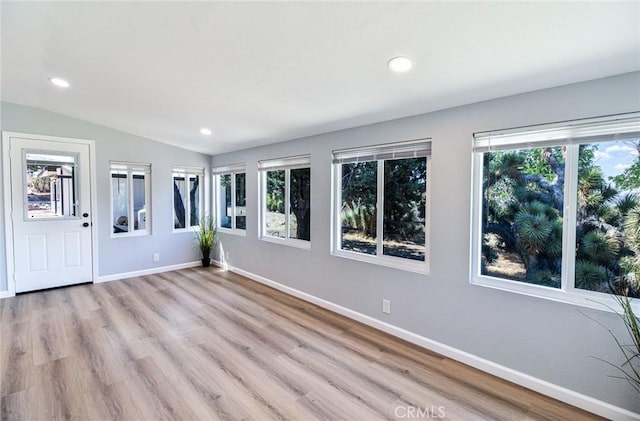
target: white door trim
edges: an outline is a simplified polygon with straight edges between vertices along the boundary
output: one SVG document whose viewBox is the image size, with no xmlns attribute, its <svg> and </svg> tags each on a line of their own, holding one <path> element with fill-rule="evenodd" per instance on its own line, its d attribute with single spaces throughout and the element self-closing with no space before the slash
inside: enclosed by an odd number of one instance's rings
<svg viewBox="0 0 640 421">
<path fill-rule="evenodd" d="M 70 138 L 14 132 L 3 131 L 2 136 L 2 152 L 3 176 L 5 237 L 7 291 L 0 291 L 0 298 L 15 296 L 16 288 L 14 274 L 14 250 L 13 246 L 14 240 L 12 198 L 11 200 L 12 184 L 10 170 L 10 138 L 26 138 L 41 141 L 81 144 L 89 146 L 91 203 L 92 223 L 91 229 L 92 237 L 92 282 L 96 282 L 98 275 L 97 207 L 96 161 L 95 152 L 95 141 L 86 139 Z"/>
</svg>

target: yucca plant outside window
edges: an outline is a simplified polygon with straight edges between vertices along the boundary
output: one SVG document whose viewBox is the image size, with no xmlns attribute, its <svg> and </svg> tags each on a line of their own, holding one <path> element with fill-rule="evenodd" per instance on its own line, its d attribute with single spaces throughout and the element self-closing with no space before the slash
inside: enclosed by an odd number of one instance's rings
<svg viewBox="0 0 640 421">
<path fill-rule="evenodd" d="M 566 298 L 558 292 L 586 296 L 593 293 L 625 292 L 630 297 L 640 297 L 640 281 L 633 275 L 640 261 L 640 246 L 633 235 L 640 213 L 640 116 L 626 115 L 599 121 L 575 122 L 562 126 L 535 128 L 520 131 L 476 136 L 474 147 L 476 168 L 474 236 L 474 271 L 471 282 L 526 292 L 535 291 L 527 286 L 543 288 L 534 292 L 553 298 Z"/>
</svg>

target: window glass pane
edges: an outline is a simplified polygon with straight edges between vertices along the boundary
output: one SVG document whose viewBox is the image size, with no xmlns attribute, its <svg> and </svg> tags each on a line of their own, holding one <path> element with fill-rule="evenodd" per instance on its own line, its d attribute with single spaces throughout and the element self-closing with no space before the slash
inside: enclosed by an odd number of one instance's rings
<svg viewBox="0 0 640 421">
<path fill-rule="evenodd" d="M 267 171 L 266 174 L 266 219 L 265 221 L 266 235 L 275 237 L 286 238 L 285 211 L 285 170 Z"/>
<path fill-rule="evenodd" d="M 608 293 L 626 289 L 630 297 L 640 297 L 640 263 L 638 259 L 640 255 L 640 140 L 635 142 L 606 142 L 580 146 L 578 169 L 575 281 L 576 288 Z"/>
<path fill-rule="evenodd" d="M 187 187 L 185 178 L 183 175 L 173 176 L 173 188 L 174 192 L 173 196 L 174 206 L 174 228 L 177 229 L 186 228 L 186 217 L 185 198 L 185 194 Z"/>
<path fill-rule="evenodd" d="M 26 186 L 27 208 L 27 218 L 76 217 L 75 165 L 75 156 L 26 153 Z"/>
<path fill-rule="evenodd" d="M 111 171 L 112 196 L 113 233 L 129 232 L 129 188 L 127 172 L 119 172 Z"/>
<path fill-rule="evenodd" d="M 236 222 L 236 229 L 246 229 L 246 173 L 235 173 L 236 205 L 236 216 L 235 214 Z"/>
<path fill-rule="evenodd" d="M 481 274 L 500 278 L 559 288 L 561 280 L 564 191 L 565 151 L 564 147 L 548 147 L 484 153 L 483 159 L 482 246 Z"/>
<path fill-rule="evenodd" d="M 384 196 L 383 219 L 383 255 L 405 258 L 424 262 L 426 253 L 425 240 L 426 177 L 426 158 L 412 158 L 410 159 L 388 160 L 384 161 Z"/>
<path fill-rule="evenodd" d="M 134 219 L 134 230 L 147 230 L 146 221 L 147 223 L 146 214 L 146 185 L 145 174 L 142 172 L 133 172 L 132 175 L 133 191 Z"/>
<path fill-rule="evenodd" d="M 219 220 L 220 227 L 227 228 L 232 228 L 232 221 L 231 216 L 232 210 L 232 206 L 231 199 L 232 201 L 231 186 L 231 174 L 220 175 L 220 181 L 219 214 L 220 222 Z"/>
<path fill-rule="evenodd" d="M 290 169 L 290 215 L 289 220 L 290 228 L 290 238 L 310 241 L 310 168 L 303 168 L 299 169 Z"/>
<path fill-rule="evenodd" d="M 189 178 L 189 190 L 190 210 L 189 208 L 190 216 L 190 226 L 198 226 L 200 217 L 200 176 L 196 175 L 190 175 Z"/>
<path fill-rule="evenodd" d="M 376 254 L 376 244 L 377 234 L 376 230 L 377 176 L 377 161 L 341 164 L 341 184 L 342 188 L 341 201 L 341 249 L 351 251 L 374 255 Z"/>
</svg>

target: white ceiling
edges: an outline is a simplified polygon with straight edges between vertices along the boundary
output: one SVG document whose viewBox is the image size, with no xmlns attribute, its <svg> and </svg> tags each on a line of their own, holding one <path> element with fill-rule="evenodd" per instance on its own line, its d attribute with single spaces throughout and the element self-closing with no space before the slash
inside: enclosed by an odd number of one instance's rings
<svg viewBox="0 0 640 421">
<path fill-rule="evenodd" d="M 180 2 L 2 2 L 2 100 L 42 108 L 193 150 L 214 154 L 400 117 L 563 84 L 640 70 L 640 2 L 357 2 L 260 2 L 256 3 Z M 385 63 L 398 54 L 412 57 L 415 66 L 408 74 L 391 74 Z M 47 82 L 49 76 L 65 77 L 72 85 L 63 91 Z M 215 133 L 207 138 L 198 133 L 202 126 L 210 127 Z"/>
</svg>

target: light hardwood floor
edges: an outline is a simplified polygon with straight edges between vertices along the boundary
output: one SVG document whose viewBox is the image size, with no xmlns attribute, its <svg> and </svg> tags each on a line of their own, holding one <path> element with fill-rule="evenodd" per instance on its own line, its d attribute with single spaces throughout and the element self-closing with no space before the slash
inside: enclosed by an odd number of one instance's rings
<svg viewBox="0 0 640 421">
<path fill-rule="evenodd" d="M 93 285 L 83 285 L 21 295 L 0 301 L 0 366 L 2 398 L 0 420 L 96 419 L 149 420 L 171 419 L 194 420 L 335 420 L 426 419 L 444 415 L 445 420 L 592 420 L 598 417 L 483 373 L 237 275 L 215 269 L 196 268 Z"/>
</svg>

